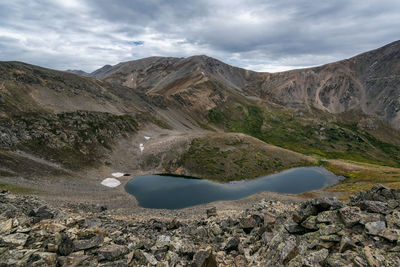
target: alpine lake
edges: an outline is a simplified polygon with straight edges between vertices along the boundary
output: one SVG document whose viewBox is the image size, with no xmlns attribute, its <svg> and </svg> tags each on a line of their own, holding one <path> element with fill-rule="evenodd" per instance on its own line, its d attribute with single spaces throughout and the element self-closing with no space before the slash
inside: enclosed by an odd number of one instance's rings
<svg viewBox="0 0 400 267">
<path fill-rule="evenodd" d="M 341 178 L 321 167 L 297 167 L 277 173 L 253 179 L 223 183 L 202 179 L 165 175 L 146 175 L 136 177 L 126 184 L 125 190 L 136 198 L 140 206 L 145 208 L 160 209 L 178 209 L 216 201 L 229 200 L 237 200 L 260 192 L 267 191 L 282 193 L 295 194 L 306 192 L 323 188 L 337 183 Z"/>
</svg>

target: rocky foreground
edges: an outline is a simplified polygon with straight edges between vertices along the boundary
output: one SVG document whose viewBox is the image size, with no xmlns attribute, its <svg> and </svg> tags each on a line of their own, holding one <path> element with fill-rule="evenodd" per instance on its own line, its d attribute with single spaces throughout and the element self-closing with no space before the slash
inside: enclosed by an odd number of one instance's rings
<svg viewBox="0 0 400 267">
<path fill-rule="evenodd" d="M 350 202 L 346 204 L 334 198 L 324 198 L 305 201 L 300 204 L 275 201 L 262 201 L 251 208 L 230 216 L 219 216 L 217 209 L 211 209 L 200 219 L 157 219 L 125 217 L 113 215 L 102 207 L 97 211 L 86 211 L 78 207 L 60 208 L 52 207 L 35 197 L 15 195 L 6 191 L 0 192 L 0 266 L 210 266 L 400 266 L 400 190 L 393 190 L 378 184 L 372 189 L 353 196 Z"/>
</svg>

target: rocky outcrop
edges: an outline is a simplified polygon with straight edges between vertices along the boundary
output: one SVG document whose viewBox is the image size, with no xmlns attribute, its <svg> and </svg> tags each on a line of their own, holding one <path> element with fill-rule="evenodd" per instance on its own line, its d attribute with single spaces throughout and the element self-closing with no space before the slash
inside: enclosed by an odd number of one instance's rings
<svg viewBox="0 0 400 267">
<path fill-rule="evenodd" d="M 309 200 L 299 204 L 264 200 L 237 214 L 219 215 L 213 208 L 200 219 L 173 218 L 153 219 L 115 216 L 100 210 L 85 211 L 74 208 L 54 208 L 32 196 L 17 196 L 4 191 L 0 193 L 0 265 L 9 266 L 201 266 L 370 266 L 400 266 L 400 191 L 377 185 L 370 190 L 362 192 L 354 197 L 346 204 L 334 198 L 326 198 Z M 384 204 L 373 205 L 371 211 L 371 202 L 379 202 Z"/>
<path fill-rule="evenodd" d="M 108 113 L 100 112 L 78 111 L 73 112 L 54 114 L 47 113 L 29 114 L 4 119 L 0 119 L 0 149 L 10 150 L 14 150 L 18 149 L 23 150 L 68 167 L 75 167 L 82 166 L 79 162 L 88 165 L 95 162 L 101 157 L 105 150 L 110 149 L 113 142 L 130 134 L 136 132 L 138 124 L 131 116 L 127 115 L 120 116 Z M 86 157 L 89 161 L 86 162 L 82 161 L 82 157 Z"/>
</svg>

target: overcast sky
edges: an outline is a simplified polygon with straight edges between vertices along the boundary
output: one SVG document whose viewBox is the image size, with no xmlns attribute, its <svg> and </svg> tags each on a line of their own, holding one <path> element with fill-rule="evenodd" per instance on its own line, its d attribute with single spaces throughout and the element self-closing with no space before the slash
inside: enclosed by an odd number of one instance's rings
<svg viewBox="0 0 400 267">
<path fill-rule="evenodd" d="M 373 49 L 400 39 L 400 0 L 272 0 L 229 0 L 225 1 L 211 0 L 144 0 L 140 1 L 130 0 L 28 0 L 0 0 L 0 60 L 16 60 L 60 70 L 71 69 L 80 69 L 90 72 L 106 64 L 111 64 L 151 56 L 167 56 L 184 57 L 201 54 L 212 56 L 230 64 L 258 71 L 268 71 L 272 72 L 322 64 L 350 57 L 361 52 Z"/>
</svg>

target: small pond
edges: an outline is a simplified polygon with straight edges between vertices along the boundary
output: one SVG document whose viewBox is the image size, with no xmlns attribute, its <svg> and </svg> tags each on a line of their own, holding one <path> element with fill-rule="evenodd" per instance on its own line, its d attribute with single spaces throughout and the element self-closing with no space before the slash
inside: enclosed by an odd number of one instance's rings
<svg viewBox="0 0 400 267">
<path fill-rule="evenodd" d="M 338 182 L 339 178 L 332 173 L 321 167 L 300 167 L 283 171 L 279 173 L 248 180 L 226 183 L 220 183 L 207 180 L 163 175 L 147 175 L 137 177 L 128 182 L 125 188 L 127 192 L 135 196 L 141 206 L 145 208 L 168 209 L 178 209 L 205 203 L 222 200 L 234 200 L 242 198 L 264 191 L 295 194 L 323 188 L 334 184 Z"/>
</svg>

